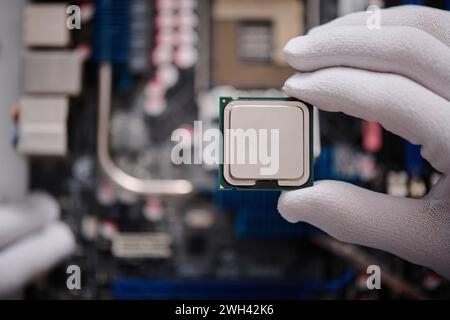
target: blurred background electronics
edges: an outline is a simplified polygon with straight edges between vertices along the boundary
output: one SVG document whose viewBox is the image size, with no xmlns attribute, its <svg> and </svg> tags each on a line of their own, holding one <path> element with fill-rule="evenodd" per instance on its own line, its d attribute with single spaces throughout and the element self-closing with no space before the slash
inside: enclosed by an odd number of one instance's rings
<svg viewBox="0 0 450 320">
<path fill-rule="evenodd" d="M 174 129 L 183 128 L 192 133 L 194 120 L 202 119 L 204 129 L 218 127 L 218 96 L 259 96 L 282 97 L 281 85 L 294 71 L 283 62 L 282 49 L 287 40 L 344 14 L 365 9 L 371 4 L 387 7 L 400 4 L 411 3 L 450 9 L 449 1 L 283 0 L 108 0 L 48 1 L 0 0 L 0 131 L 1 139 L 0 194 L 4 197 L 18 196 L 29 190 L 46 190 L 60 202 L 63 218 L 76 234 L 78 246 L 76 255 L 51 272 L 46 278 L 29 286 L 25 293 L 27 298 L 294 298 L 392 299 L 409 298 L 449 298 L 450 284 L 430 270 L 411 264 L 384 252 L 340 243 L 307 224 L 289 224 L 280 217 L 276 208 L 279 192 L 216 191 L 217 167 L 205 165 L 174 165 L 169 158 L 174 144 L 169 138 Z M 398 196 L 422 197 L 439 176 L 420 156 L 418 148 L 383 130 L 378 124 L 365 122 L 340 114 L 319 113 L 321 138 L 314 141 L 315 179 L 339 179 Z M 386 275 L 382 290 L 368 291 L 365 283 L 368 264 L 381 264 Z M 82 271 L 82 290 L 67 290 L 65 267 L 70 264 L 79 265 Z M 71 30 L 66 26 L 68 5 L 78 5 L 81 12 L 81 28 Z M 315 136 L 319 137 L 317 120 Z"/>
</svg>

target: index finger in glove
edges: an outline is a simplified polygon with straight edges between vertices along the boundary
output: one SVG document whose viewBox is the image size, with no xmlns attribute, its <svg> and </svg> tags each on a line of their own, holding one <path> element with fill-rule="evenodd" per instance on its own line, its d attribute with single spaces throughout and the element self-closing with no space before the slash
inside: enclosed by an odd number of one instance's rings
<svg viewBox="0 0 450 320">
<path fill-rule="evenodd" d="M 294 68 L 303 72 L 308 72 L 331 67 L 344 66 L 380 72 L 393 73 L 405 76 L 415 81 L 450 101 L 450 48 L 423 31 L 409 27 L 385 27 L 380 30 L 373 31 L 361 26 L 344 26 L 332 28 L 326 32 L 294 38 L 289 41 L 284 49 L 284 55 L 287 62 Z"/>
<path fill-rule="evenodd" d="M 365 120 L 377 122 L 390 131 L 403 137 L 413 143 L 422 145 L 422 156 L 426 159 L 438 170 L 445 173 L 450 173 L 450 106 L 450 102 L 414 82 L 402 76 L 341 67 L 320 70 L 312 73 L 296 74 L 286 81 L 284 88 L 287 94 L 306 101 L 325 111 L 342 112 Z"/>
<path fill-rule="evenodd" d="M 381 28 L 388 26 L 407 26 L 419 29 L 431 35 L 449 47 L 450 47 L 450 12 L 428 7 L 407 5 L 380 10 L 380 20 Z M 316 27 L 309 31 L 309 34 L 313 34 L 327 32 L 332 28 L 340 26 L 367 26 L 367 22 L 371 12 L 356 12 L 334 20 L 326 24 Z"/>
</svg>

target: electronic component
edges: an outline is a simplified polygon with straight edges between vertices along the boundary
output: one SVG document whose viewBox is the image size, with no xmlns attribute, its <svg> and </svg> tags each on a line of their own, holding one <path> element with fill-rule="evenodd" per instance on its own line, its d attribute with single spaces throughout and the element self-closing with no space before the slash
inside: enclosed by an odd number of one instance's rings
<svg viewBox="0 0 450 320">
<path fill-rule="evenodd" d="M 213 18 L 211 28 L 212 32 L 211 65 L 211 80 L 214 85 L 230 85 L 240 88 L 263 88 L 280 87 L 285 80 L 292 74 L 292 70 L 285 62 L 283 56 L 283 48 L 290 38 L 304 34 L 305 29 L 304 22 L 304 2 L 296 0 L 284 0 L 280 1 L 260 0 L 218 0 L 213 2 L 212 14 Z"/>
<path fill-rule="evenodd" d="M 148 17 L 151 13 L 151 6 L 149 1 L 143 0 L 131 0 L 130 13 L 132 17 L 130 23 L 130 64 L 130 68 L 134 73 L 141 74 L 146 72 L 150 66 L 150 62 L 148 58 L 150 51 L 151 43 L 150 45 L 152 27 Z"/>
<path fill-rule="evenodd" d="M 93 55 L 96 60 L 101 61 L 110 60 L 116 63 L 127 63 L 130 57 L 130 20 L 133 16 L 130 12 L 130 5 L 129 0 L 123 0 L 109 1 L 95 0 L 95 27 L 93 31 Z"/>
<path fill-rule="evenodd" d="M 146 233 L 119 233 L 113 237 L 112 248 L 111 248 L 113 255 L 119 258 L 166 258 L 170 257 L 172 253 L 170 248 L 171 242 L 170 234 L 162 233 L 154 233 L 148 232 Z"/>
<path fill-rule="evenodd" d="M 65 154 L 67 150 L 67 121 L 69 101 L 67 97 L 59 96 L 25 96 L 20 101 L 19 136 L 18 150 L 22 153 L 29 155 L 55 155 L 60 156 Z"/>
<path fill-rule="evenodd" d="M 63 47 L 68 45 L 70 41 L 70 32 L 66 25 L 66 21 L 67 17 L 65 4 L 30 4 L 26 6 L 24 13 L 24 42 L 26 46 Z"/>
<path fill-rule="evenodd" d="M 313 109 L 311 105 L 292 98 L 241 98 L 234 100 L 228 97 L 220 97 L 220 125 L 223 136 L 222 165 L 219 173 L 221 190 L 232 187 L 258 189 L 292 189 L 312 185 L 313 177 L 312 169 L 313 159 Z"/>
<path fill-rule="evenodd" d="M 24 89 L 26 93 L 77 95 L 81 92 L 81 88 L 82 68 L 83 56 L 75 51 L 31 51 L 26 53 L 24 60 Z"/>
<path fill-rule="evenodd" d="M 239 27 L 238 40 L 239 58 L 244 61 L 253 62 L 270 62 L 272 55 L 272 26 L 270 21 L 243 21 Z"/>
</svg>

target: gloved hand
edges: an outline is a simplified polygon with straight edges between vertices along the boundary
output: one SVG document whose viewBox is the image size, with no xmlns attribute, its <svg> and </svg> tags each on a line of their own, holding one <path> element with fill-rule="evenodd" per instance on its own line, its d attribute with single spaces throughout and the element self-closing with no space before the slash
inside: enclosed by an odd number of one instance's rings
<svg viewBox="0 0 450 320">
<path fill-rule="evenodd" d="M 347 183 L 332 181 L 320 181 L 310 188 L 284 193 L 280 198 L 278 206 L 281 215 L 290 222 L 304 221 L 316 226 L 339 240 L 384 250 L 397 255 L 411 262 L 428 267 L 445 276 L 450 278 L 450 41 L 450 12 L 416 6 L 403 6 L 381 11 L 381 28 L 370 30 L 366 25 L 368 14 L 364 12 L 349 15 L 314 29 L 307 35 L 290 40 L 284 50 L 286 61 L 299 72 L 286 81 L 284 88 L 287 94 L 306 101 L 325 111 L 334 112 L 340 111 L 359 118 L 380 123 L 386 129 L 403 137 L 413 143 L 421 145 L 421 154 L 432 166 L 443 174 L 441 179 L 423 199 L 409 199 L 385 195 L 360 188 Z"/>
<path fill-rule="evenodd" d="M 55 200 L 46 194 L 36 193 L 29 196 L 20 203 L 0 204 L 0 297 L 13 294 L 19 290 L 30 280 L 48 270 L 74 251 L 75 243 L 72 233 L 66 225 L 57 221 L 59 214 L 59 207 Z"/>
</svg>

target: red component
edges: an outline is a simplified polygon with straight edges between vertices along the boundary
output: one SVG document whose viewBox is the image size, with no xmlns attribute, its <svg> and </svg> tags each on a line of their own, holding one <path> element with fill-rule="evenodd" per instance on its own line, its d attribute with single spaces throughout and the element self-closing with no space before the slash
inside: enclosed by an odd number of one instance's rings
<svg viewBox="0 0 450 320">
<path fill-rule="evenodd" d="M 378 123 L 372 122 L 363 121 L 362 126 L 362 136 L 363 138 L 362 143 L 364 150 L 374 153 L 378 152 L 381 150 L 383 142 L 382 135 L 382 127 Z"/>
</svg>

